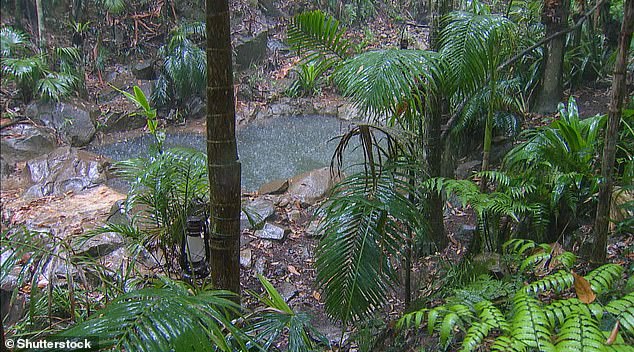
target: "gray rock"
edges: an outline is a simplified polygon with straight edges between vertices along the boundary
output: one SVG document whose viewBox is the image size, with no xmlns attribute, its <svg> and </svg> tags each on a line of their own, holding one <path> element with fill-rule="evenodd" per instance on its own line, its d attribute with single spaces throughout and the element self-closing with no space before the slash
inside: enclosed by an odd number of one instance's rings
<svg viewBox="0 0 634 352">
<path fill-rule="evenodd" d="M 296 286 L 289 282 L 282 282 L 279 287 L 278 290 L 285 302 L 288 302 L 294 298 L 299 292 Z"/>
<path fill-rule="evenodd" d="M 95 122 L 100 114 L 99 108 L 90 103 L 77 99 L 67 102 L 47 102 L 39 101 L 32 103 L 27 107 L 26 114 L 34 120 L 56 130 L 63 141 L 77 147 L 84 146 L 90 142 L 96 132 Z"/>
<path fill-rule="evenodd" d="M 135 77 L 140 80 L 152 80 L 156 79 L 156 73 L 154 69 L 154 61 L 150 60 L 142 60 L 132 65 L 131 70 Z"/>
<path fill-rule="evenodd" d="M 294 209 L 290 211 L 287 213 L 289 221 L 293 222 L 297 222 L 301 219 L 301 215 L 302 215 L 301 211 L 297 209 Z"/>
<path fill-rule="evenodd" d="M 325 197 L 337 181 L 331 174 L 329 166 L 319 169 L 313 170 L 295 177 L 291 179 L 288 193 L 302 202 L 306 204 L 312 205 Z"/>
<path fill-rule="evenodd" d="M 61 147 L 44 156 L 28 161 L 26 167 L 26 171 L 33 185 L 25 192 L 25 197 L 41 197 L 49 195 L 61 194 L 71 191 L 78 192 L 88 188 L 96 186 L 105 182 L 107 178 L 105 171 L 109 163 L 105 158 L 97 156 L 89 152 L 69 147 Z"/>
<path fill-rule="evenodd" d="M 57 147 L 57 140 L 52 130 L 44 127 L 35 126 L 30 124 L 17 124 L 4 129 L 0 132 L 2 138 L 0 144 L 2 152 L 2 156 L 8 163 L 12 163 L 26 160 L 43 155 L 53 150 Z"/>
<path fill-rule="evenodd" d="M 264 222 L 275 214 L 275 207 L 273 202 L 269 200 L 261 198 L 257 198 L 246 206 L 241 213 L 241 219 L 240 221 L 242 229 L 249 228 L 257 228 L 261 227 Z"/>
<path fill-rule="evenodd" d="M 314 220 L 309 223 L 310 224 L 306 227 L 305 232 L 306 236 L 309 237 L 315 237 L 319 235 L 319 221 L 315 220 Z"/>
<path fill-rule="evenodd" d="M 350 103 L 346 103 L 338 107 L 337 112 L 337 117 L 343 120 L 348 121 L 359 119 L 361 115 L 361 113 L 357 107 Z"/>
<path fill-rule="evenodd" d="M 285 235 L 285 229 L 273 224 L 266 222 L 262 230 L 258 230 L 255 232 L 255 236 L 262 239 L 266 239 L 277 240 L 279 241 L 284 239 Z"/>
<path fill-rule="evenodd" d="M 10 166 L 8 162 L 3 158 L 5 157 L 0 156 L 0 177 L 8 177 L 10 174 L 13 167 L 12 165 Z"/>
<path fill-rule="evenodd" d="M 112 205 L 106 222 L 117 225 L 127 225 L 131 224 L 132 220 L 131 216 L 126 212 L 125 201 L 123 200 L 116 200 Z"/>
<path fill-rule="evenodd" d="M 248 268 L 251 266 L 252 256 L 252 250 L 250 249 L 245 249 L 240 251 L 240 265 L 244 267 Z"/>
<path fill-rule="evenodd" d="M 119 234 L 112 232 L 104 233 L 95 236 L 86 241 L 78 242 L 74 244 L 76 254 L 82 256 L 88 256 L 94 258 L 102 257 L 111 253 L 124 245 L 124 240 Z"/>
<path fill-rule="evenodd" d="M 114 111 L 107 114 L 105 118 L 102 126 L 99 130 L 107 133 L 118 132 L 122 132 L 131 130 L 143 127 L 146 125 L 146 119 L 143 115 L 134 113 L 122 112 L 114 112 Z"/>
<path fill-rule="evenodd" d="M 479 171 L 482 163 L 480 160 L 474 160 L 466 162 L 465 162 L 461 164 L 456 167 L 455 174 L 457 179 L 466 179 L 470 177 L 474 173 Z"/>
<path fill-rule="evenodd" d="M 266 259 L 263 257 L 259 257 L 256 261 L 254 266 L 254 270 L 256 274 L 263 275 L 265 274 L 266 264 Z"/>
<path fill-rule="evenodd" d="M 252 64 L 261 62 L 266 58 L 268 37 L 268 31 L 264 30 L 252 36 L 243 36 L 238 38 L 236 43 L 234 46 L 236 64 L 241 68 L 247 68 Z"/>
<path fill-rule="evenodd" d="M 285 193 L 289 186 L 288 180 L 284 179 L 286 180 L 276 180 L 266 183 L 259 187 L 258 194 L 262 195 L 269 194 L 280 194 Z"/>
</svg>

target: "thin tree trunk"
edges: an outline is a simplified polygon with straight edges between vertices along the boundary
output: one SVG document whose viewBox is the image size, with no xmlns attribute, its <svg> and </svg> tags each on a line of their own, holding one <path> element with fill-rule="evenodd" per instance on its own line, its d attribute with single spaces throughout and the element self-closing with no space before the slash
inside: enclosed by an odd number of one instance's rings
<svg viewBox="0 0 634 352">
<path fill-rule="evenodd" d="M 556 111 L 557 105 L 561 101 L 563 94 L 563 62 L 565 51 L 565 44 L 566 40 L 565 36 L 558 36 L 547 44 L 544 51 L 544 67 L 542 73 L 541 87 L 535 108 L 535 111 L 539 113 L 550 113 Z M 569 2 L 568 1 L 546 0 L 542 14 L 542 22 L 546 28 L 546 37 L 563 30 L 567 27 Z"/>
<path fill-rule="evenodd" d="M 443 114 L 447 109 L 447 101 L 437 96 L 432 109 L 426 115 L 424 120 L 426 124 L 424 128 L 425 137 L 424 144 L 426 167 L 426 171 L 429 177 L 441 177 L 442 150 L 443 144 L 441 141 L 441 122 Z M 427 196 L 429 217 L 429 221 L 431 236 L 438 249 L 442 249 L 447 246 L 448 242 L 444 227 L 444 203 L 441 194 L 434 192 L 430 192 Z"/>
<path fill-rule="evenodd" d="M 207 61 L 208 78 L 207 83 L 207 144 L 211 209 L 210 244 L 211 253 L 210 264 L 212 282 L 216 288 L 229 290 L 236 293 L 240 293 L 240 275 L 239 254 L 240 232 L 239 219 L 240 215 L 241 167 L 238 157 L 235 135 L 235 114 L 229 8 L 227 0 L 206 0 Z"/>
<path fill-rule="evenodd" d="M 491 72 L 489 83 L 490 93 L 489 103 L 485 125 L 485 132 L 483 144 L 483 155 L 481 167 L 481 171 L 489 171 L 490 156 L 492 145 L 493 123 L 493 116 L 496 103 L 495 99 L 496 97 L 496 83 L 495 66 L 493 66 Z M 485 192 L 487 188 L 487 178 L 483 176 L 480 185 L 480 191 Z"/>
<path fill-rule="evenodd" d="M 627 58 L 634 28 L 634 0 L 627 0 L 624 6 L 624 14 L 619 43 L 619 47 L 613 75 L 612 92 L 609 108 L 607 129 L 605 138 L 602 161 L 601 172 L 602 181 L 599 187 L 598 203 L 594 226 L 595 238 L 595 244 L 593 248 L 592 259 L 597 262 L 604 262 L 606 258 L 606 252 L 608 233 L 609 212 L 613 185 L 613 175 L 619 126 L 621 118 L 624 98 L 626 89 L 626 80 Z"/>
<path fill-rule="evenodd" d="M 44 53 L 46 49 L 46 40 L 44 36 L 45 31 L 44 26 L 44 15 L 43 11 L 42 0 L 36 0 L 37 21 L 38 27 L 38 42 L 41 54 L 42 53 Z"/>
</svg>

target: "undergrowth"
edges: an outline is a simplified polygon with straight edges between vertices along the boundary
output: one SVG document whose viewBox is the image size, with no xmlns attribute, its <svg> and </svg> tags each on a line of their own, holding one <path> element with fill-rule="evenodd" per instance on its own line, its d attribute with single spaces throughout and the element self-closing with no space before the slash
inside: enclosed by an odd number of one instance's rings
<svg viewBox="0 0 634 352">
<path fill-rule="evenodd" d="M 454 295 L 446 299 L 445 304 L 432 308 L 424 308 L 405 314 L 396 324 L 402 329 L 426 327 L 430 335 L 437 333 L 440 341 L 440 349 L 466 351 L 486 350 L 497 351 L 634 351 L 634 292 L 620 293 L 614 289 L 622 278 L 623 268 L 615 264 L 606 264 L 595 269 L 582 276 L 571 270 L 577 258 L 574 254 L 566 251 L 558 244 L 539 244 L 529 240 L 515 240 L 504 243 L 504 252 L 515 259 L 516 266 L 511 277 L 523 280 L 524 284 L 517 285 L 518 280 L 498 280 L 485 275 L 477 277 L 472 283 L 454 291 Z"/>
</svg>

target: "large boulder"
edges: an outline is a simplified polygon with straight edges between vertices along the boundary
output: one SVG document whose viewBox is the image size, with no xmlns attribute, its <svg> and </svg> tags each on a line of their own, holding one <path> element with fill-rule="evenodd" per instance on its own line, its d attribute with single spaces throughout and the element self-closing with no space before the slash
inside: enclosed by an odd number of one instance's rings
<svg viewBox="0 0 634 352">
<path fill-rule="evenodd" d="M 338 180 L 336 176 L 332 175 L 331 171 L 329 167 L 323 167 L 325 168 L 316 169 L 297 176 L 291 179 L 288 193 L 303 203 L 310 205 L 314 204 L 325 197 Z"/>
<path fill-rule="evenodd" d="M 48 154 L 28 161 L 26 165 L 26 171 L 33 185 L 26 191 L 25 196 L 30 197 L 40 197 L 61 194 L 71 191 L 78 192 L 104 183 L 107 179 L 107 175 L 106 170 L 109 164 L 108 160 L 104 158 L 93 154 L 89 152 L 70 147 L 61 147 Z"/>
<path fill-rule="evenodd" d="M 241 214 L 241 228 L 257 228 L 262 226 L 266 220 L 272 217 L 275 213 L 275 207 L 273 202 L 269 200 L 262 198 L 258 198 L 245 206 Z"/>
<path fill-rule="evenodd" d="M 234 46 L 235 52 L 235 61 L 238 67 L 243 68 L 241 69 L 247 68 L 252 64 L 262 62 L 266 57 L 267 52 L 268 30 L 264 30 L 251 36 L 239 36 Z"/>
<path fill-rule="evenodd" d="M 31 124 L 17 124 L 3 129 L 0 133 L 1 138 L 0 145 L 2 152 L 2 157 L 7 163 L 11 164 L 17 162 L 26 160 L 43 155 L 53 150 L 57 147 L 57 141 L 55 135 L 51 129 L 45 127 L 35 126 Z"/>
<path fill-rule="evenodd" d="M 96 122 L 99 115 L 99 108 L 88 102 L 77 99 L 67 102 L 51 102 L 37 101 L 32 103 L 27 107 L 26 114 L 34 120 L 56 130 L 63 141 L 77 147 L 84 146 L 90 142 L 96 132 Z"/>
</svg>

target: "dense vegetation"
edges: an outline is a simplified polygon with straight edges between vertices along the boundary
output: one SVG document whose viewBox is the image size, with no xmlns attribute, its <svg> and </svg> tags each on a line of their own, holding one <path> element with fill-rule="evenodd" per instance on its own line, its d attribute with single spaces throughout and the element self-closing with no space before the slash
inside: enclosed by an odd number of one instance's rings
<svg viewBox="0 0 634 352">
<path fill-rule="evenodd" d="M 634 69 L 631 53 L 632 0 L 595 3 L 514 1 L 504 2 L 430 2 L 429 8 L 402 1 L 388 3 L 359 0 L 305 2 L 309 8 L 322 6 L 326 9 L 297 13 L 288 23 L 287 42 L 300 59 L 294 67 L 294 78 L 283 91 L 290 97 L 312 97 L 327 89 L 349 98 L 367 119 L 343 135 L 333 155 L 333 171 L 338 170 L 353 139 L 359 139 L 364 158 L 363 170 L 343 178 L 317 210 L 319 243 L 315 256 L 316 284 L 322 295 L 327 315 L 342 326 L 339 349 L 380 350 L 613 351 L 630 351 L 634 342 L 634 291 L 632 262 L 606 263 L 607 229 L 599 230 L 601 216 L 612 218 L 611 239 L 626 239 L 633 234 L 634 102 L 623 73 Z M 223 89 L 233 92 L 233 84 L 218 85 L 226 64 L 208 63 L 204 48 L 214 39 L 201 22 L 183 22 L 164 29 L 165 41 L 157 50 L 160 66 L 157 87 L 149 98 L 137 87 L 122 94 L 139 108 L 155 141 L 148 157 L 116 163 L 115 172 L 132 183 L 123 208 L 134 215 L 130 223 L 113 223 L 67 240 L 24 228 L 10 228 L 2 233 L 2 280 L 20 267 L 12 301 L 28 286 L 29 311 L 19 323 L 2 329 L 10 336 L 98 336 L 102 349 L 136 351 L 245 351 L 268 350 L 310 351 L 336 348 L 312 326 L 309 315 L 293 310 L 265 277 L 258 277 L 265 293 L 248 292 L 257 304 L 243 308 L 233 278 L 212 265 L 212 280 L 182 280 L 183 256 L 187 217 L 207 206 L 216 216 L 226 208 L 217 176 L 208 177 L 210 161 L 204 153 L 181 148 L 165 148 L 161 113 L 167 107 L 186 112 L 188 98 Z M 2 85 L 19 92 L 12 97 L 25 103 L 38 98 L 55 101 L 86 94 L 85 69 L 100 74 L 99 61 L 86 58 L 83 44 L 91 23 L 73 22 L 73 47 L 47 48 L 41 20 L 36 20 L 35 46 L 18 22 L 1 27 Z M 422 297 L 409 276 L 423 256 L 452 249 L 443 216 L 448 199 L 474 214 L 477 224 L 466 253 L 437 272 L 440 290 Z M 404 24 L 399 47 L 369 50 L 351 36 L 342 23 L 359 33 L 368 21 L 382 16 Z M 563 103 L 564 91 L 600 81 L 614 81 L 610 110 L 604 115 L 583 118 L 573 96 Z M 110 233 L 122 235 L 130 258 L 113 268 L 76 250 L 82 243 Z M 228 120 L 208 121 L 209 140 L 228 143 L 226 149 L 211 157 L 236 167 L 234 125 Z M 430 49 L 410 48 L 405 28 L 418 25 L 397 10 L 399 4 L 421 17 L 429 11 Z M 466 179 L 454 179 L 455 161 L 473 149 L 481 151 L 481 168 Z M 130 9 L 123 1 L 94 1 L 99 11 L 125 22 Z M 397 319 L 384 312 L 389 297 L 404 296 Z M 497 139 L 515 141 L 499 160 L 493 158 Z M 159 263 L 160 272 L 149 275 L 136 265 L 148 260 Z M 621 45 L 614 38 L 614 24 L 623 22 Z M 608 214 L 601 215 L 604 193 L 609 192 Z M 236 263 L 238 258 L 222 258 L 217 251 L 217 262 Z M 139 9 L 151 11 L 149 2 L 135 1 Z M 225 108 L 219 98 L 209 106 Z M 143 49 L 136 38 L 131 51 Z M 22 11 L 17 0 L 12 6 L 16 13 Z M 586 250 L 572 253 L 587 241 Z M 59 266 L 65 272 L 50 275 Z M 534 116 L 531 111 L 553 113 Z M 222 112 L 234 116 L 233 108 Z"/>
</svg>

